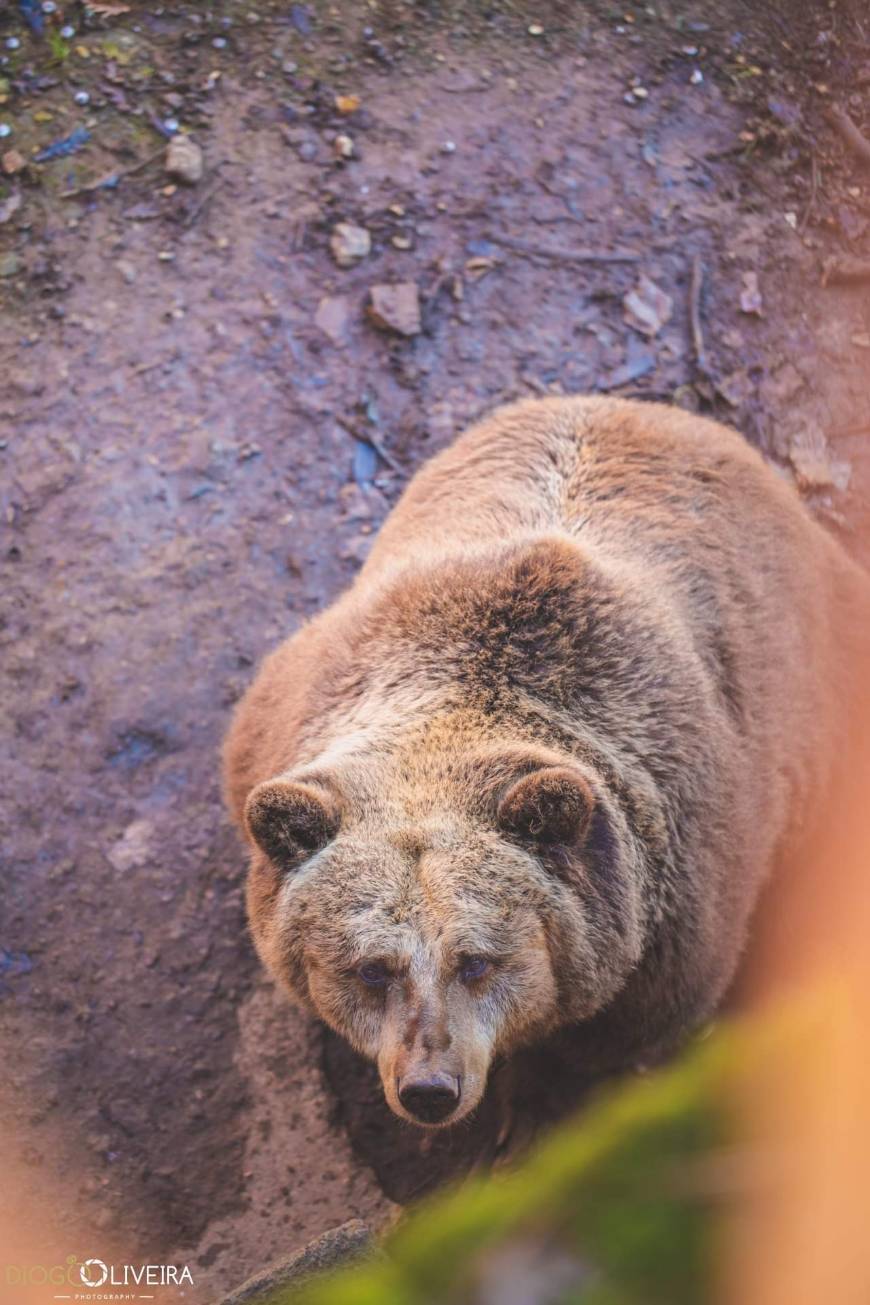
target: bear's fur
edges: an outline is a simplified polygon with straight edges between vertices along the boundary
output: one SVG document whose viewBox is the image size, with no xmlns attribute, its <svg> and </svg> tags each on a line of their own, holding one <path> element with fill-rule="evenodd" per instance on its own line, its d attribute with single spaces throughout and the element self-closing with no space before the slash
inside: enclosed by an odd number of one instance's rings
<svg viewBox="0 0 870 1305">
<path fill-rule="evenodd" d="M 589 1078 L 661 1055 L 713 1013 L 734 976 L 754 902 L 766 877 L 823 815 L 837 755 L 846 747 L 854 657 L 867 644 L 868 580 L 806 511 L 791 488 L 737 435 L 705 419 L 661 406 L 601 398 L 526 402 L 500 410 L 426 465 L 408 486 L 350 591 L 270 655 L 237 710 L 225 751 L 228 802 L 252 849 L 247 901 L 253 935 L 264 964 L 305 1004 L 378 1064 L 387 1099 L 397 1113 L 416 1122 L 452 1123 L 478 1104 L 492 1063 L 557 1034 L 575 1045 Z"/>
</svg>

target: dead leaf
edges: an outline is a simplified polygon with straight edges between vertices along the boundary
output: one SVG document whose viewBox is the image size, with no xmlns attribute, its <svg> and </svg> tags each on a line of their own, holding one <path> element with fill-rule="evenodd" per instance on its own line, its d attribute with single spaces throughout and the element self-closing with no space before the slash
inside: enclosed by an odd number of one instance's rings
<svg viewBox="0 0 870 1305">
<path fill-rule="evenodd" d="M 359 109 L 361 102 L 360 97 L 355 95 L 337 95 L 335 98 L 335 106 L 339 113 L 346 115 L 352 114 Z"/>
</svg>

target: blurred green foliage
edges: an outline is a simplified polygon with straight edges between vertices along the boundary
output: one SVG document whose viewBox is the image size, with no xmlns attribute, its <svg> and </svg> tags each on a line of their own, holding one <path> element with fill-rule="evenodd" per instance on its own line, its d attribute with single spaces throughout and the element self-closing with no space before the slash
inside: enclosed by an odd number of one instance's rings
<svg viewBox="0 0 870 1305">
<path fill-rule="evenodd" d="M 495 1300 L 491 1278 L 501 1256 L 515 1263 L 518 1248 L 528 1248 L 529 1263 L 538 1265 L 540 1293 L 530 1286 L 528 1300 L 557 1300 L 564 1305 L 697 1305 L 710 1297 L 716 1232 L 710 1165 L 728 1144 L 728 1085 L 734 1065 L 744 1058 L 734 1049 L 745 1035 L 720 1031 L 672 1069 L 610 1089 L 571 1123 L 558 1127 L 518 1169 L 468 1181 L 459 1189 L 422 1204 L 386 1240 L 386 1258 L 275 1295 L 274 1305 L 465 1305 Z M 561 1288 L 546 1283 L 547 1262 L 575 1264 L 574 1280 Z"/>
</svg>

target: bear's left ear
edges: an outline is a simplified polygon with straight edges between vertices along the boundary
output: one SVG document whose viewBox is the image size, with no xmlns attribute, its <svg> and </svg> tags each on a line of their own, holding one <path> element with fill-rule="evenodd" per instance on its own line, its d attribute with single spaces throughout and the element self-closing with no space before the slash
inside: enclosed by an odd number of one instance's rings
<svg viewBox="0 0 870 1305">
<path fill-rule="evenodd" d="M 249 795 L 244 810 L 245 825 L 251 838 L 278 868 L 286 871 L 295 869 L 333 838 L 340 827 L 340 813 L 337 803 L 324 790 L 312 785 L 276 779 L 259 784 Z"/>
<path fill-rule="evenodd" d="M 587 834 L 595 802 L 592 790 L 582 775 L 568 767 L 545 767 L 528 774 L 513 784 L 500 800 L 497 812 L 498 822 L 506 832 L 522 839 L 543 844 L 577 845 Z"/>
</svg>

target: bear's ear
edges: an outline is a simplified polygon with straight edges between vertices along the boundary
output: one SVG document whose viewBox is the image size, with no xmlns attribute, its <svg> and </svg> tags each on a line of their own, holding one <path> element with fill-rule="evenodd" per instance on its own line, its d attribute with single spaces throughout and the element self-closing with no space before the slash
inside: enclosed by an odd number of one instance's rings
<svg viewBox="0 0 870 1305">
<path fill-rule="evenodd" d="M 498 805 L 497 818 L 502 828 L 515 837 L 545 845 L 576 845 L 584 839 L 588 831 L 595 800 L 590 787 L 582 775 L 569 767 L 545 767 L 532 772 L 515 782 L 502 797 Z"/>
<path fill-rule="evenodd" d="M 339 830 L 340 812 L 334 800 L 322 790 L 311 785 L 275 779 L 262 783 L 249 794 L 244 811 L 245 825 L 251 838 L 277 867 L 283 870 L 292 870 L 328 843 Z"/>
</svg>

